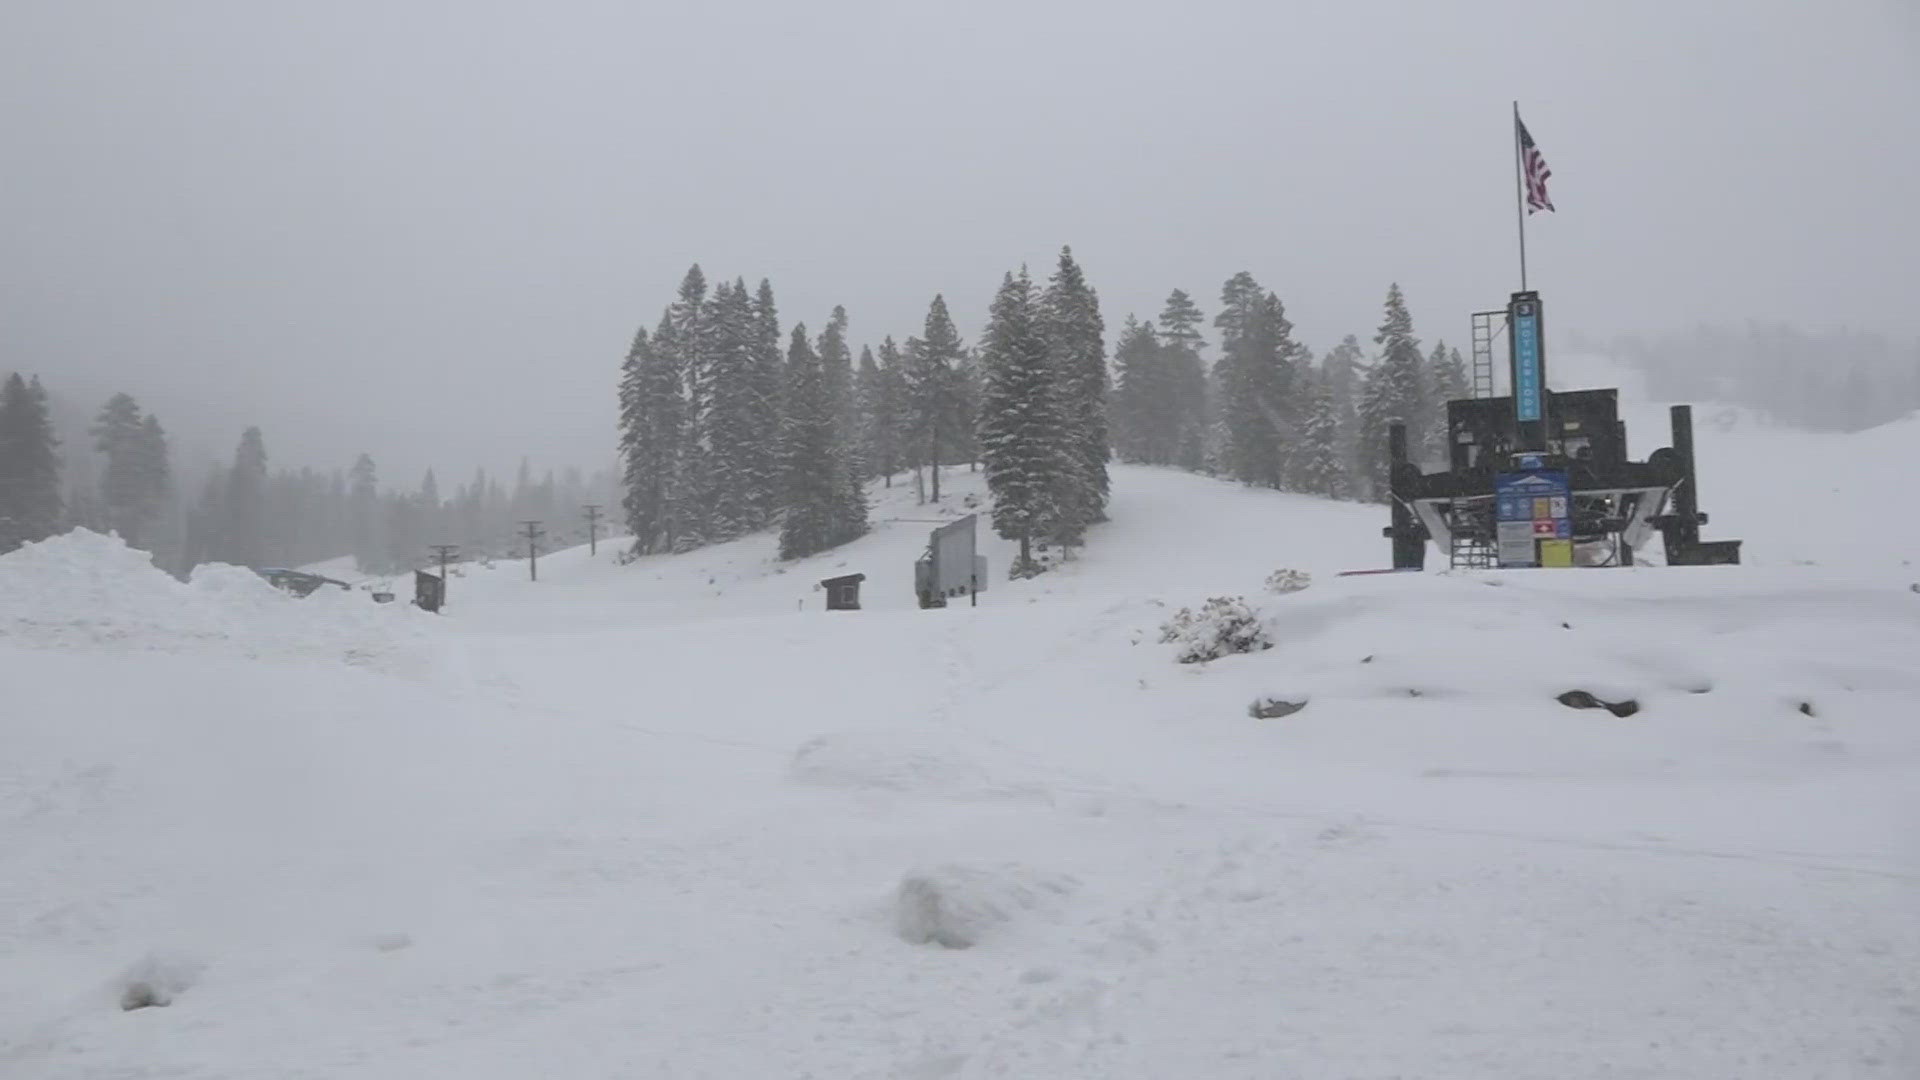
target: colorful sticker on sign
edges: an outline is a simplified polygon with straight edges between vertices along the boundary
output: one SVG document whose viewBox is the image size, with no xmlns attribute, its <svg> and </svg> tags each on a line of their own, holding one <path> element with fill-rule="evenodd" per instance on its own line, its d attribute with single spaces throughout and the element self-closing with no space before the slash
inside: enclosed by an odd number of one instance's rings
<svg viewBox="0 0 1920 1080">
<path fill-rule="evenodd" d="M 1521 422 L 1536 422 L 1542 419 L 1541 400 L 1542 390 L 1541 353 L 1537 310 L 1532 303 L 1517 304 L 1513 319 L 1514 381 L 1517 420 Z"/>
</svg>

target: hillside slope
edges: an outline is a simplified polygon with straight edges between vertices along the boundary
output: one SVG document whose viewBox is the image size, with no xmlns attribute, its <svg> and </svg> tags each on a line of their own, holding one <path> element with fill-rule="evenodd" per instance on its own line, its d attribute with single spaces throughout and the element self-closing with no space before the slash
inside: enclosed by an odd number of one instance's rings
<svg viewBox="0 0 1920 1080">
<path fill-rule="evenodd" d="M 87 636 L 29 630 L 64 616 L 51 589 L 30 612 L 0 612 L 0 673 L 12 695 L 0 780 L 0 1074 L 25 1076 L 1324 1077 L 1914 1076 L 1920 999 L 1920 733 L 1920 605 L 1891 545 L 1848 565 L 1332 577 L 1385 559 L 1378 512 L 1150 469 L 1116 468 L 1113 513 L 1077 559 L 1035 581 L 1006 582 L 1006 545 L 988 546 L 996 577 L 977 608 L 916 609 L 910 569 L 936 513 L 883 491 L 872 536 L 815 560 L 777 564 L 768 537 L 620 566 L 612 550 L 556 552 L 529 583 L 521 563 L 466 568 L 446 616 L 340 610 L 370 649 L 292 625 L 299 603 L 248 594 L 227 637 L 171 637 L 152 609 L 103 611 Z M 1157 630 L 1177 608 L 1239 594 L 1261 607 L 1270 650 L 1182 666 Z M 867 572 L 867 611 L 823 612 L 816 579 Z M 1627 718 L 1556 702 L 1573 689 L 1640 706 Z M 1314 574 L 1305 592 L 1262 594 L 1262 581 L 1281 566 Z M 120 1011 L 135 984 L 158 985 L 170 1007 Z M 1248 705 L 1271 697 L 1305 705 L 1291 716 L 1254 720 Z M 97 574 L 132 593 L 137 570 L 103 557 Z"/>
</svg>

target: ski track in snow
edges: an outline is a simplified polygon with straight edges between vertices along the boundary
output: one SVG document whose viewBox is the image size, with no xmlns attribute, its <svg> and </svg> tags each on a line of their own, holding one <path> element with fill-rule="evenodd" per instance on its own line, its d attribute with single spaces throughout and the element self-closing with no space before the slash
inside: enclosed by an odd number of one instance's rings
<svg viewBox="0 0 1920 1080">
<path fill-rule="evenodd" d="M 369 671 L 338 663 L 335 629 L 277 630 L 270 656 L 190 641 L 132 656 L 113 619 L 46 640 L 55 593 L 38 596 L 30 648 L 0 640 L 11 754 L 0 772 L 0 1029 L 0 1075 L 11 1077 L 1065 1077 L 1349 1078 L 1908 1077 L 1920 1074 L 1920 741 L 1919 606 L 1894 558 L 1847 573 L 1768 563 L 1765 537 L 1748 538 L 1758 565 L 1734 570 L 1331 578 L 1380 552 L 1378 510 L 1252 491 L 1159 470 L 1117 468 L 1112 520 L 1075 559 L 1029 583 L 1002 580 L 1010 545 L 982 533 L 996 577 L 976 608 L 916 611 L 909 574 L 927 529 L 906 485 L 877 492 L 876 533 L 844 549 L 782 567 L 765 536 L 623 567 L 576 549 L 544 557 L 537 585 L 506 563 L 455 579 L 448 616 L 396 640 L 405 665 Z M 934 865 L 1015 897 L 970 949 L 908 944 L 894 934 L 893 895 L 905 875 Z M 1273 651 L 1183 667 L 1156 638 L 1162 620 L 1213 595 L 1245 595 L 1269 616 Z M 812 581 L 850 568 L 868 572 L 865 612 L 821 613 Z M 1550 699 L 1570 686 L 1639 697 L 1635 718 L 1566 710 Z M 123 1013 L 115 1002 L 141 971 L 177 982 L 171 1005 Z M 1294 717 L 1251 720 L 1247 702 L 1272 693 L 1308 701 Z M 1315 575 L 1305 593 L 1262 595 L 1264 576 L 1282 565 Z M 1703 456 L 1703 467 L 1738 515 L 1740 491 Z M 157 600 L 132 620 L 144 634 L 170 617 Z M 979 482 L 954 473 L 955 502 Z"/>
</svg>

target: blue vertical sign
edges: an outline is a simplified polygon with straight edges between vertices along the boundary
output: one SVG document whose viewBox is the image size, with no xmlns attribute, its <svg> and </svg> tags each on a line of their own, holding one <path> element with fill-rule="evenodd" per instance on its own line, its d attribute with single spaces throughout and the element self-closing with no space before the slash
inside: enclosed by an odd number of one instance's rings
<svg viewBox="0 0 1920 1080">
<path fill-rule="evenodd" d="M 1514 352 L 1514 389 L 1517 421 L 1522 422 L 1536 422 L 1542 420 L 1542 374 L 1539 313 L 1536 300 L 1515 302 L 1512 323 L 1512 345 Z"/>
</svg>

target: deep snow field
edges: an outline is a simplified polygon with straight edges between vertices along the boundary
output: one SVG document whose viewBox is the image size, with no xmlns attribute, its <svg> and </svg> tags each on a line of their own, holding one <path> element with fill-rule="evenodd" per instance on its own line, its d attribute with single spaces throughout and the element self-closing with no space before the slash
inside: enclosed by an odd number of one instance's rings
<svg viewBox="0 0 1920 1080">
<path fill-rule="evenodd" d="M 615 543 L 543 556 L 536 584 L 520 562 L 460 567 L 443 617 L 345 594 L 294 601 L 229 568 L 177 584 L 110 539 L 75 534 L 0 559 L 0 1077 L 29 1078 L 1261 1078 L 1871 1078 L 1920 1077 L 1920 598 L 1914 543 L 1875 463 L 1920 455 L 1920 419 L 1845 438 L 1774 432 L 1736 410 L 1698 411 L 1707 536 L 1746 539 L 1745 567 L 1334 576 L 1385 562 L 1381 509 L 1258 491 L 1164 470 L 1116 466 L 1111 517 L 1079 557 L 1033 582 L 1006 582 L 1007 544 L 988 541 L 994 579 L 976 608 L 916 609 L 910 570 L 932 524 L 983 493 L 977 476 L 953 469 L 943 506 L 916 506 L 910 484 L 876 490 L 873 534 L 837 552 L 783 566 L 769 536 L 620 566 Z M 1201 665 L 1179 665 L 1157 629 L 1175 610 L 1238 594 L 1260 609 L 1274 648 Z M 818 578 L 866 572 L 865 611 L 825 613 Z M 1629 718 L 1555 702 L 1571 689 L 1641 704 Z M 1632 417 L 1636 453 L 1664 442 L 1664 416 Z M 1312 574 L 1304 592 L 1262 591 L 1279 567 Z M 1251 718 L 1263 697 L 1307 703 L 1290 717 Z"/>
</svg>

